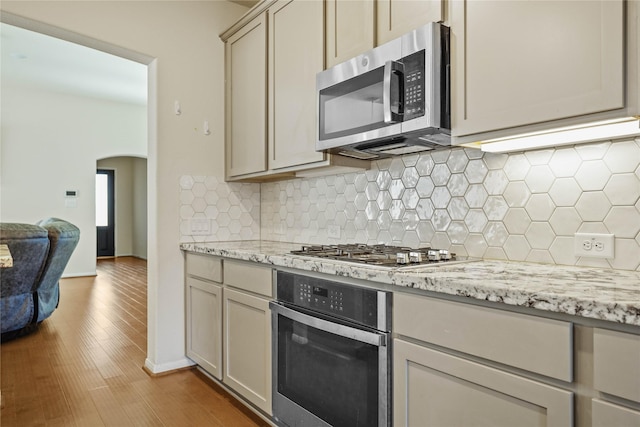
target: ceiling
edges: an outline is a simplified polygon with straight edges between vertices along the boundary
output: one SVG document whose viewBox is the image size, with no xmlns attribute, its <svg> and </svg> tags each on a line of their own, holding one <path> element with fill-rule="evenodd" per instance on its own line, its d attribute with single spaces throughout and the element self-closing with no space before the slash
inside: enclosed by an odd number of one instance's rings
<svg viewBox="0 0 640 427">
<path fill-rule="evenodd" d="M 1 85 L 15 86 L 23 86 L 121 102 L 142 105 L 147 105 L 147 66 L 142 64 L 87 47 L 4 23 L 0 23 Z M 227 0 L 246 7 L 252 7 L 260 1 L 257 0 Z"/>
<path fill-rule="evenodd" d="M 147 105 L 147 66 L 142 64 L 100 51 L 4 23 L 0 23 L 1 59 L 1 71 L 2 85 L 22 86 L 67 93 L 83 96 L 141 105 Z"/>
</svg>

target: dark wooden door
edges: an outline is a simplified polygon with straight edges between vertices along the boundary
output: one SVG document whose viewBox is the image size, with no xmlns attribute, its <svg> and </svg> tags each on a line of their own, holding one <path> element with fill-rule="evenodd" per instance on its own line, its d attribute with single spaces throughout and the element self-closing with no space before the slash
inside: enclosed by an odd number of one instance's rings
<svg viewBox="0 0 640 427">
<path fill-rule="evenodd" d="M 97 257 L 115 256 L 115 191 L 114 187 L 115 175 L 113 170 L 98 169 L 96 175 L 96 217 L 97 239 Z"/>
</svg>

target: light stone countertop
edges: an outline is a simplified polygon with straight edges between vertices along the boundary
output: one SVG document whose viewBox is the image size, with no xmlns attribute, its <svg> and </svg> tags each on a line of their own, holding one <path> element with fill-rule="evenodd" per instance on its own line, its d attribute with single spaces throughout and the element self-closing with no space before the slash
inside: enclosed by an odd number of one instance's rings
<svg viewBox="0 0 640 427">
<path fill-rule="evenodd" d="M 346 277 L 476 299 L 614 322 L 623 324 L 640 326 L 640 272 L 607 269 L 501 261 L 481 260 L 430 267 L 424 266 L 401 270 L 287 254 L 292 250 L 299 250 L 302 244 L 265 241 L 234 241 L 229 242 L 185 243 L 180 244 L 181 250 L 267 264 L 277 267 L 284 267 Z"/>
</svg>

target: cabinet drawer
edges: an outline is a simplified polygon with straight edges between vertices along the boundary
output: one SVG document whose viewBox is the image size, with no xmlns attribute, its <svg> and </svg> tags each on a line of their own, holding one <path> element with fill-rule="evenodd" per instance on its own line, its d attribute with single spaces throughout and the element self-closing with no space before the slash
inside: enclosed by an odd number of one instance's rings
<svg viewBox="0 0 640 427">
<path fill-rule="evenodd" d="M 213 256 L 201 254 L 187 253 L 186 256 L 186 269 L 187 275 L 201 278 L 217 282 L 222 282 L 222 259 Z"/>
<path fill-rule="evenodd" d="M 396 333 L 420 340 L 565 381 L 572 381 L 572 323 L 553 320 L 471 305 L 399 293 L 394 296 L 394 328 Z"/>
<path fill-rule="evenodd" d="M 255 263 L 231 260 L 225 260 L 225 265 L 224 284 L 252 292 L 270 297 L 273 295 L 272 276 L 272 268 L 261 266 Z"/>
<path fill-rule="evenodd" d="M 640 402 L 640 335 L 636 335 L 595 328 L 594 333 L 594 385 L 597 390 L 631 400 Z"/>
<path fill-rule="evenodd" d="M 640 412 L 617 405 L 602 401 L 597 399 L 592 399 L 592 427 L 619 427 L 640 426 Z"/>
</svg>

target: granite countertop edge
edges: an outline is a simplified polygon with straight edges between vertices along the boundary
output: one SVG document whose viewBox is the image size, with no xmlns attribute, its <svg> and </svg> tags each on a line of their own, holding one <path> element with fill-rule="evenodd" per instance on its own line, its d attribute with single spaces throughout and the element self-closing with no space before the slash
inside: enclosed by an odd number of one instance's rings
<svg viewBox="0 0 640 427">
<path fill-rule="evenodd" d="M 181 250 L 289 268 L 363 280 L 439 293 L 519 306 L 630 325 L 640 326 L 640 272 L 597 268 L 540 264 L 521 262 L 482 260 L 431 267 L 420 267 L 404 271 L 294 255 L 290 255 L 289 251 L 301 248 L 299 243 L 263 241 L 180 243 Z"/>
</svg>

